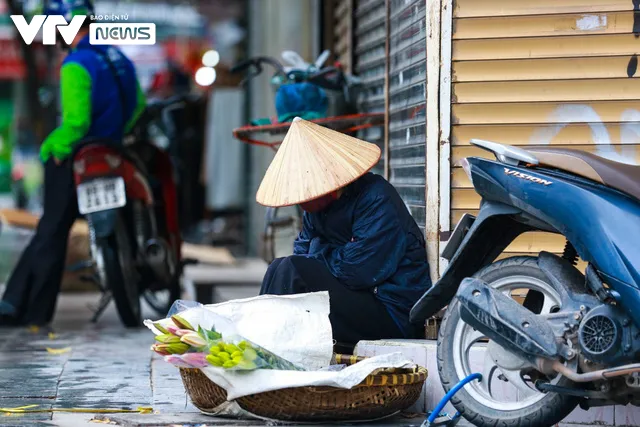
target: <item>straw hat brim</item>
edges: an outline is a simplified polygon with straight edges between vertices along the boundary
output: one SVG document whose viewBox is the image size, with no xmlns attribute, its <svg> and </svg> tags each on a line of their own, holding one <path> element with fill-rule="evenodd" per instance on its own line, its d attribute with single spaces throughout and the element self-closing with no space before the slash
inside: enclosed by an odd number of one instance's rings
<svg viewBox="0 0 640 427">
<path fill-rule="evenodd" d="M 301 119 L 295 119 L 263 179 L 256 195 L 256 201 L 262 205 L 270 207 L 282 207 L 300 204 L 322 197 L 350 184 L 371 170 L 381 159 L 381 151 L 378 146 Z"/>
</svg>

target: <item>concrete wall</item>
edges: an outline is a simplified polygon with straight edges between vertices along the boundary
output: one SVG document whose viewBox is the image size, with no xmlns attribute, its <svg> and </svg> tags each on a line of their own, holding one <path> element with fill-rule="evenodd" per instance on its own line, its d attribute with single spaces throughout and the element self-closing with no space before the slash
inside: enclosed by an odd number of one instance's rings
<svg viewBox="0 0 640 427">
<path fill-rule="evenodd" d="M 319 53 L 319 33 L 320 13 L 319 0 L 249 0 L 249 56 L 262 55 L 272 56 L 279 59 L 282 50 L 294 50 L 307 60 L 315 59 Z M 250 149 L 250 170 L 246 172 L 249 180 L 248 190 L 249 206 L 249 249 L 253 254 L 257 253 L 260 235 L 264 222 L 264 208 L 255 203 L 255 194 L 263 176 L 274 154 L 269 148 L 253 146 Z M 252 81 L 250 88 L 249 107 L 248 111 L 251 118 L 269 117 L 275 115 L 274 94 L 269 84 L 272 70 L 267 71 Z"/>
</svg>

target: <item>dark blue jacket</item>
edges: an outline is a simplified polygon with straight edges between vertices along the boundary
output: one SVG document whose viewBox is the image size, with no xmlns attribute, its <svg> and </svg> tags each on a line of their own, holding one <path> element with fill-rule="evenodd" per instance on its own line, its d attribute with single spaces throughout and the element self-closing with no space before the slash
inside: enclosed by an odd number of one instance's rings
<svg viewBox="0 0 640 427">
<path fill-rule="evenodd" d="M 423 329 L 409 323 L 409 310 L 431 285 L 424 236 L 394 187 L 381 176 L 368 173 L 347 187 L 341 197 L 326 209 L 316 213 L 305 213 L 303 230 L 294 242 L 294 254 L 305 254 L 323 260 L 330 272 L 351 290 L 370 290 L 383 302 L 407 339 L 423 335 Z"/>
</svg>

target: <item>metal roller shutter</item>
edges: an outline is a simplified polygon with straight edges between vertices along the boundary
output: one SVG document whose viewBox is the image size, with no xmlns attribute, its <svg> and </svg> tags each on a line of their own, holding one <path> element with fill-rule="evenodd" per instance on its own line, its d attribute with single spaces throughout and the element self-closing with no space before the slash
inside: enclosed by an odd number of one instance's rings
<svg viewBox="0 0 640 427">
<path fill-rule="evenodd" d="M 592 152 L 616 160 L 631 163 L 640 163 L 640 103 L 640 80 L 635 78 L 638 74 L 638 31 L 636 2 L 625 0 L 601 0 L 594 2 L 571 0 L 539 0 L 535 2 L 516 2 L 504 0 L 454 0 L 452 56 L 451 166 L 464 157 L 489 155 L 470 146 L 469 138 L 480 138 L 520 146 L 567 146 Z M 462 170 L 454 167 L 452 171 L 451 221 L 454 225 L 462 214 L 478 208 L 479 199 Z M 542 250 L 560 252 L 564 244 L 562 236 L 544 234 L 523 235 L 506 250 L 510 253 L 536 253 Z"/>
<path fill-rule="evenodd" d="M 389 0 L 389 66 L 388 127 L 389 173 L 390 182 L 396 187 L 419 226 L 425 232 L 426 216 L 426 173 L 425 168 L 426 148 L 426 0 Z"/>
<path fill-rule="evenodd" d="M 355 72 L 363 81 L 363 90 L 359 93 L 357 102 L 359 113 L 385 112 L 386 36 L 387 32 L 386 21 L 386 5 L 385 0 L 352 0 L 354 17 L 354 44 Z M 384 130 L 381 126 L 367 129 L 360 131 L 358 137 L 369 142 L 375 143 L 380 146 L 384 153 Z M 384 174 L 384 155 L 372 172 Z"/>
<path fill-rule="evenodd" d="M 353 21 L 351 12 L 353 7 L 353 0 L 337 0 L 330 4 L 332 8 L 331 15 L 333 31 L 332 38 L 333 46 L 329 48 L 333 51 L 335 57 L 343 66 L 346 71 L 352 72 L 352 59 L 353 57 L 352 42 Z"/>
</svg>

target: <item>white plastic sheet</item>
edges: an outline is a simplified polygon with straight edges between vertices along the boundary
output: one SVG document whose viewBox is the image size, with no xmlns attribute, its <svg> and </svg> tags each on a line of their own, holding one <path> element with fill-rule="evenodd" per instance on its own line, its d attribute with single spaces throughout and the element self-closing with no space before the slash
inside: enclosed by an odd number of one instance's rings
<svg viewBox="0 0 640 427">
<path fill-rule="evenodd" d="M 199 325 L 206 329 L 213 327 L 224 336 L 237 334 L 308 370 L 315 370 L 327 366 L 331 360 L 333 348 L 332 330 L 329 318 L 329 297 L 328 292 L 313 293 L 284 296 L 266 295 L 189 309 L 179 314 L 195 327 Z M 150 321 L 144 322 L 154 333 L 159 334 Z M 160 324 L 173 324 L 170 319 L 160 320 Z"/>
<path fill-rule="evenodd" d="M 315 386 L 331 386 L 341 388 L 351 388 L 363 381 L 367 376 L 377 369 L 415 366 L 400 353 L 377 356 L 337 371 L 321 370 L 330 364 L 333 351 L 333 343 L 331 327 L 329 320 L 329 296 L 327 292 L 285 296 L 263 296 L 188 309 L 179 314 L 195 327 L 200 326 L 206 329 L 214 328 L 224 336 L 228 334 L 238 334 L 282 357 L 307 369 L 307 371 L 292 371 L 260 369 L 252 371 L 231 371 L 211 366 L 200 369 L 208 378 L 226 390 L 230 401 L 246 395 L 292 387 Z M 154 333 L 159 334 L 150 321 L 144 322 Z M 171 324 L 171 319 L 163 319 L 160 324 Z"/>
</svg>

